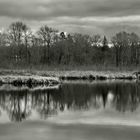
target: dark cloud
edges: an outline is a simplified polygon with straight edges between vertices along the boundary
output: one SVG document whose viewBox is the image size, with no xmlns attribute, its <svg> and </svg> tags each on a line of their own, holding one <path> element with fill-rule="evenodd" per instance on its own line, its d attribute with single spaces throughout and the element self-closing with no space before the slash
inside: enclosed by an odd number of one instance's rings
<svg viewBox="0 0 140 140">
<path fill-rule="evenodd" d="M 139 5 L 140 5 L 140 1 L 138 0 L 51 0 L 53 1 L 47 0 L 25 0 L 21 2 L 22 1 L 16 0 L 0 0 L 0 15 L 3 16 L 9 16 L 15 18 L 20 18 L 36 20 L 44 20 L 51 17 L 72 16 L 80 17 L 97 16 L 127 16 L 131 14 L 131 15 L 140 14 Z"/>
<path fill-rule="evenodd" d="M 36 28 L 42 25 L 43 24 L 47 24 L 51 26 L 64 30 L 69 31 L 75 32 L 73 31 L 86 32 L 97 32 L 101 33 L 108 32 L 112 32 L 115 30 L 120 29 L 124 26 L 135 29 L 139 27 L 140 21 L 140 11 L 139 7 L 140 3 L 140 0 L 0 0 L 0 19 L 2 22 L 0 23 L 0 27 L 4 26 L 8 24 L 14 20 L 22 20 L 26 22 L 32 26 L 32 27 Z"/>
</svg>

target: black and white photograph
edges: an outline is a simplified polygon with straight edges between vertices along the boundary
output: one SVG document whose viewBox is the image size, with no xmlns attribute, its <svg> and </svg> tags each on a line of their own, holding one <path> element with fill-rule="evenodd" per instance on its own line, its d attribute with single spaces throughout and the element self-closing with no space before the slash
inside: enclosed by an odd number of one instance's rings
<svg viewBox="0 0 140 140">
<path fill-rule="evenodd" d="M 0 0 L 0 140 L 140 140 L 140 0 Z"/>
</svg>

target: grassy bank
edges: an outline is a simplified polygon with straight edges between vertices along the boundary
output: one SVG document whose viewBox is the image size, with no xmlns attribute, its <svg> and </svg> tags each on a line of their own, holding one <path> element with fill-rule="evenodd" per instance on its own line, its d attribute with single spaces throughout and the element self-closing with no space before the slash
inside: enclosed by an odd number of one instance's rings
<svg viewBox="0 0 140 140">
<path fill-rule="evenodd" d="M 60 82 L 59 78 L 55 77 L 48 77 L 36 75 L 33 75 L 30 73 L 27 75 L 22 72 L 18 73 L 20 74 L 16 73 L 16 71 L 13 72 L 7 71 L 6 70 L 4 75 L 3 73 L 0 77 L 0 83 L 1 85 L 6 84 L 11 84 L 15 86 L 22 86 L 24 85 L 30 87 L 43 86 L 43 85 L 47 86 L 56 85 L 60 83 Z"/>
<path fill-rule="evenodd" d="M 4 65 L 0 65 L 1 71 L 2 69 L 5 70 L 23 70 L 34 71 L 32 70 L 41 71 L 139 71 L 139 66 L 135 67 L 137 66 L 125 66 L 117 67 L 113 65 L 106 65 L 108 66 L 104 65 L 54 65 L 56 64 L 52 65 L 40 65 L 42 64 L 38 65 L 32 65 L 31 63 L 31 65 L 24 63 L 26 64 L 16 64 L 12 65 L 14 64 Z"/>
<path fill-rule="evenodd" d="M 110 80 L 115 79 L 124 80 L 122 79 L 130 80 L 137 79 L 136 75 L 133 73 L 136 71 L 124 70 L 119 71 L 111 70 L 101 70 L 103 71 L 95 70 L 36 70 L 30 69 L 22 70 L 18 69 L 14 70 L 6 70 L 2 69 L 4 70 L 0 70 L 0 75 L 3 76 L 11 75 L 18 76 L 34 76 L 34 75 L 46 77 L 57 77 L 62 80 L 105 80 L 110 79 Z"/>
</svg>

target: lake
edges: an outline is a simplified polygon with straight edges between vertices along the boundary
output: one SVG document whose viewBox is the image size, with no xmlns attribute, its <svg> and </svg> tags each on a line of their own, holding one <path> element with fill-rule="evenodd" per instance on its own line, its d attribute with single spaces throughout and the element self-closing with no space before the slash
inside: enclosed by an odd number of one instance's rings
<svg viewBox="0 0 140 140">
<path fill-rule="evenodd" d="M 0 87 L 0 140 L 22 140 L 26 139 L 35 140 L 41 139 L 42 140 L 86 140 L 84 139 L 91 140 L 93 139 L 98 140 L 120 139 L 125 140 L 135 139 L 138 140 L 140 136 L 140 83 L 136 81 L 108 81 L 104 82 L 98 81 L 94 82 L 86 81 L 72 81 L 70 82 L 65 82 L 61 85 L 53 87 L 47 88 L 41 87 L 36 89 L 32 88 L 28 89 L 27 87 L 14 87 L 9 85 L 5 85 Z"/>
</svg>

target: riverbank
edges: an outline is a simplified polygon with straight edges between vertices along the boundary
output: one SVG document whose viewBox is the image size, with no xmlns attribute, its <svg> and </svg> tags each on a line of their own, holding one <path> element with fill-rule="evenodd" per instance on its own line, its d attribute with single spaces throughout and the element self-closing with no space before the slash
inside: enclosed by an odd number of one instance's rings
<svg viewBox="0 0 140 140">
<path fill-rule="evenodd" d="M 11 84 L 15 86 L 20 86 L 24 85 L 30 87 L 35 87 L 41 85 L 51 86 L 54 85 L 58 85 L 60 82 L 59 78 L 55 77 L 50 76 L 52 77 L 47 76 L 33 75 L 29 73 L 27 76 L 25 73 L 25 76 L 22 72 L 22 74 L 19 73 L 18 75 L 13 73 L 10 73 L 6 75 L 4 74 L 5 75 L 0 75 L 0 83 L 1 85 L 6 84 Z"/>
<path fill-rule="evenodd" d="M 28 77 L 32 76 L 33 79 L 36 76 L 40 76 L 45 78 L 46 77 L 52 77 L 52 78 L 56 77 L 61 80 L 136 80 L 137 78 L 137 77 L 134 73 L 134 71 L 75 71 L 77 70 L 71 71 L 51 71 L 45 71 L 29 70 L 1 70 L 0 73 L 1 78 L 3 76 L 11 75 L 14 76 L 19 76 L 23 77 L 24 76 Z"/>
</svg>

